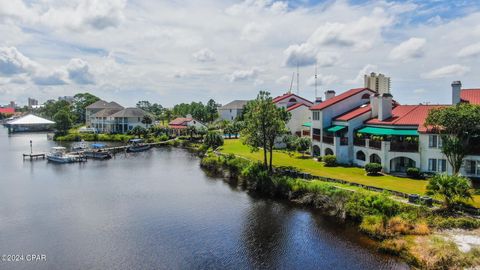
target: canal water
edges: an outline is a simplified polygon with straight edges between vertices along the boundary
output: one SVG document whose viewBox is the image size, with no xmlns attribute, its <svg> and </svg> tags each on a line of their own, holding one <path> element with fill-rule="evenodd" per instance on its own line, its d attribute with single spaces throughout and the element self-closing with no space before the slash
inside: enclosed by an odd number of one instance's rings
<svg viewBox="0 0 480 270">
<path fill-rule="evenodd" d="M 45 255 L 47 261 L 31 262 L 0 262 L 0 269 L 406 269 L 405 264 L 376 252 L 369 240 L 350 227 L 322 217 L 320 214 L 277 201 L 253 197 L 227 184 L 220 179 L 210 178 L 199 168 L 199 159 L 184 150 L 164 147 L 137 154 L 117 155 L 113 160 L 59 165 L 42 160 L 22 162 L 21 153 L 29 153 L 29 140 L 33 141 L 33 152 L 46 151 L 56 143 L 47 140 L 46 134 L 17 134 L 9 137 L 5 128 L 0 129 L 0 255 L 18 254 L 26 256 L 30 254 Z"/>
</svg>

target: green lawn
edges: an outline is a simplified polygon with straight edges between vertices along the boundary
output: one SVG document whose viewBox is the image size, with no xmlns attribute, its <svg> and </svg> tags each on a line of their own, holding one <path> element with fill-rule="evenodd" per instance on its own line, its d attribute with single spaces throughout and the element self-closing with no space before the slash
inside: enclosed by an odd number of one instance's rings
<svg viewBox="0 0 480 270">
<path fill-rule="evenodd" d="M 382 188 L 398 191 L 411 194 L 424 194 L 426 190 L 427 181 L 404 178 L 387 175 L 379 176 L 367 176 L 363 168 L 347 167 L 324 167 L 322 162 L 317 162 L 310 158 L 302 158 L 300 154 L 291 155 L 284 151 L 275 151 L 273 158 L 273 162 L 275 166 L 291 166 L 303 171 L 314 175 L 345 180 L 351 182 Z M 230 140 L 225 140 L 225 144 L 221 149 L 221 153 L 230 153 L 253 160 L 263 161 L 263 151 L 251 152 L 249 147 L 242 144 L 239 140 L 232 139 Z M 474 205 L 480 208 L 480 196 L 474 196 Z"/>
</svg>

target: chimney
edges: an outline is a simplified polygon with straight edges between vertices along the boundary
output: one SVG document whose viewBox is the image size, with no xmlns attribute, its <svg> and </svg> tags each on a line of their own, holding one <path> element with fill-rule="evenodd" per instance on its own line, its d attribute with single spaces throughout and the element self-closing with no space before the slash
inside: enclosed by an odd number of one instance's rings
<svg viewBox="0 0 480 270">
<path fill-rule="evenodd" d="M 453 81 L 451 85 L 452 89 L 452 104 L 454 105 L 460 103 L 461 99 L 460 97 L 461 89 L 462 86 L 461 81 Z"/>
<path fill-rule="evenodd" d="M 316 105 L 322 103 L 322 98 L 320 97 L 316 97 L 315 100 L 314 105 Z"/>
<path fill-rule="evenodd" d="M 373 93 L 375 94 L 371 94 L 370 99 L 370 103 L 372 115 L 372 118 L 374 118 L 378 116 L 379 99 L 380 97 L 378 93 Z"/>
<path fill-rule="evenodd" d="M 329 90 L 325 91 L 325 100 L 329 100 L 331 98 L 335 97 L 335 91 L 333 90 Z"/>
<path fill-rule="evenodd" d="M 378 118 L 381 122 L 382 121 L 391 117 L 392 115 L 392 95 L 388 93 L 383 93 L 385 94 L 382 94 L 380 100 L 379 98 L 378 111 Z"/>
</svg>

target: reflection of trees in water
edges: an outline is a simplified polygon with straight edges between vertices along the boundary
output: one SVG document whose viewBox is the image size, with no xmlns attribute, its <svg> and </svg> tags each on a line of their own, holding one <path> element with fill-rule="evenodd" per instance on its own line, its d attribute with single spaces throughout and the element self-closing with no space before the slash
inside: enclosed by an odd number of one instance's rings
<svg viewBox="0 0 480 270">
<path fill-rule="evenodd" d="M 243 224 L 242 243 L 249 261 L 253 268 L 274 269 L 279 268 L 280 257 L 287 244 L 288 234 L 288 227 L 289 211 L 288 207 L 270 200 L 260 199 L 253 199 L 252 205 L 245 218 L 246 222 Z"/>
</svg>

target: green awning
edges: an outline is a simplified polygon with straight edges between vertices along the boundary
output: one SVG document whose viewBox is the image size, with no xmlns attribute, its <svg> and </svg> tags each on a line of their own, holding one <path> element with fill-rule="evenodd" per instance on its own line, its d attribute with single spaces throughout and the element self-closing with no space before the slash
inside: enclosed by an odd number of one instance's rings
<svg viewBox="0 0 480 270">
<path fill-rule="evenodd" d="M 417 130 L 411 129 L 396 129 L 388 128 L 368 127 L 364 127 L 357 131 L 359 133 L 363 133 L 375 135 L 386 135 L 413 136 L 417 136 L 419 135 Z"/>
<path fill-rule="evenodd" d="M 336 132 L 341 130 L 347 127 L 345 126 L 339 126 L 335 125 L 333 126 L 332 126 L 326 129 L 326 131 L 331 132 Z"/>
<path fill-rule="evenodd" d="M 310 122 L 306 122 L 302 124 L 302 126 L 307 127 L 311 127 L 312 125 L 312 123 Z"/>
</svg>

